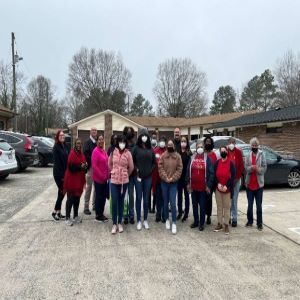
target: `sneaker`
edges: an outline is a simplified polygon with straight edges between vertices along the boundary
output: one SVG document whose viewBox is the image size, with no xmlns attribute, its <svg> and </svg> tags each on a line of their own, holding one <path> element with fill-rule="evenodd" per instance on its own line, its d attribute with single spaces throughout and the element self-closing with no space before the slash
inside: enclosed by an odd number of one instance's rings
<svg viewBox="0 0 300 300">
<path fill-rule="evenodd" d="M 237 221 L 232 221 L 231 226 L 233 227 L 237 227 Z"/>
<path fill-rule="evenodd" d="M 101 217 L 100 215 L 100 220 L 104 223 L 108 222 L 108 218 L 104 215 L 102 215 Z"/>
<path fill-rule="evenodd" d="M 218 231 L 222 230 L 223 227 L 219 222 L 215 228 L 214 227 L 214 232 L 220 232 Z"/>
<path fill-rule="evenodd" d="M 186 216 L 185 214 L 183 218 L 182 217 L 182 222 L 185 222 L 188 218 L 187 214 Z"/>
<path fill-rule="evenodd" d="M 263 230 L 263 225 L 261 224 L 260 223 L 257 227 L 258 230 L 261 231 Z"/>
<path fill-rule="evenodd" d="M 52 216 L 54 220 L 55 222 L 56 220 L 56 222 L 60 220 L 56 213 L 54 212 L 52 212 Z"/>
<path fill-rule="evenodd" d="M 150 228 L 147 220 L 144 220 L 143 224 L 145 229 L 149 230 L 149 228 Z"/>
<path fill-rule="evenodd" d="M 73 222 L 76 224 L 78 224 L 82 223 L 82 218 L 78 216 L 76 217 L 75 217 Z"/>
<path fill-rule="evenodd" d="M 204 226 L 200 226 L 199 229 L 199 231 L 203 231 L 204 230 Z"/>
<path fill-rule="evenodd" d="M 66 219 L 65 224 L 68 226 L 73 226 L 73 221 L 72 223 L 71 219 Z"/>
<path fill-rule="evenodd" d="M 130 224 L 133 224 L 131 225 L 135 224 L 135 222 L 134 218 L 130 218 Z"/>
<path fill-rule="evenodd" d="M 166 223 L 166 229 L 169 230 L 170 230 L 170 223 L 169 219 L 167 219 L 165 225 Z"/>
<path fill-rule="evenodd" d="M 128 218 L 124 218 L 124 224 L 127 225 L 129 223 Z"/>
<path fill-rule="evenodd" d="M 207 216 L 206 224 L 209 225 L 211 224 L 211 217 L 209 216 Z"/>
<path fill-rule="evenodd" d="M 118 229 L 119 233 L 122 233 L 124 231 L 123 228 L 122 224 L 118 224 Z"/>
<path fill-rule="evenodd" d="M 191 229 L 196 228 L 198 227 L 198 224 L 194 223 L 193 222 L 190 226 L 190 228 L 193 228 Z"/>
<path fill-rule="evenodd" d="M 247 222 L 245 225 L 245 227 L 252 227 L 254 225 L 251 223 Z"/>
<path fill-rule="evenodd" d="M 60 213 L 57 214 L 57 215 L 59 219 L 65 219 L 65 216 Z"/>
<path fill-rule="evenodd" d="M 177 217 L 177 220 L 180 220 L 182 217 L 182 213 L 179 213 Z"/>
<path fill-rule="evenodd" d="M 111 232 L 113 235 L 117 233 L 117 225 L 114 224 L 112 228 L 112 231 Z"/>
<path fill-rule="evenodd" d="M 91 215 L 91 211 L 89 209 L 85 209 L 84 212 L 84 214 L 89 215 Z"/>
<path fill-rule="evenodd" d="M 177 227 L 175 223 L 172 223 L 172 234 L 174 234 L 174 236 L 177 232 Z"/>
<path fill-rule="evenodd" d="M 229 225 L 226 225 L 225 223 L 225 228 L 224 229 L 225 235 L 229 235 Z"/>
<path fill-rule="evenodd" d="M 138 221 L 137 226 L 137 230 L 139 230 L 139 232 L 142 228 L 142 222 L 140 221 Z"/>
<path fill-rule="evenodd" d="M 161 218 L 160 217 L 156 217 L 155 222 L 157 223 L 161 222 Z"/>
</svg>

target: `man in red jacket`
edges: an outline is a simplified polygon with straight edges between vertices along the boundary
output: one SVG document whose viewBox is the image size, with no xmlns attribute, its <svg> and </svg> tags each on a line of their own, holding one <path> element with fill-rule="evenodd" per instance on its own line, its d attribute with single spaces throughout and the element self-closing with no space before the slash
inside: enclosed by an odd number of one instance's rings
<svg viewBox="0 0 300 300">
<path fill-rule="evenodd" d="M 231 201 L 231 223 L 232 227 L 236 227 L 237 225 L 237 207 L 238 197 L 240 189 L 241 183 L 241 179 L 244 169 L 244 163 L 243 158 L 242 151 L 236 147 L 236 141 L 232 136 L 228 141 L 228 157 L 234 164 L 236 168 L 236 176 L 234 182 L 234 186 L 233 193 Z"/>
</svg>

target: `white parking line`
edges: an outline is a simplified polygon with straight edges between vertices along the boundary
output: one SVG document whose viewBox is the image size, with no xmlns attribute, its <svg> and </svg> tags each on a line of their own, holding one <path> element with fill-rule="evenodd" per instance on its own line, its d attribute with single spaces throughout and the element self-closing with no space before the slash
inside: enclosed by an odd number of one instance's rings
<svg viewBox="0 0 300 300">
<path fill-rule="evenodd" d="M 300 193 L 300 190 L 298 189 L 296 190 L 292 190 L 276 191 L 271 191 L 267 190 L 269 191 L 264 191 L 264 194 L 281 194 L 285 193 L 283 194 L 288 193 L 298 193 L 296 192 Z"/>
<path fill-rule="evenodd" d="M 263 205 L 262 208 L 264 210 L 275 207 L 275 205 L 271 204 L 267 204 L 269 205 Z"/>
<path fill-rule="evenodd" d="M 300 227 L 297 227 L 293 228 L 288 228 L 289 230 L 299 235 L 300 235 Z"/>
</svg>

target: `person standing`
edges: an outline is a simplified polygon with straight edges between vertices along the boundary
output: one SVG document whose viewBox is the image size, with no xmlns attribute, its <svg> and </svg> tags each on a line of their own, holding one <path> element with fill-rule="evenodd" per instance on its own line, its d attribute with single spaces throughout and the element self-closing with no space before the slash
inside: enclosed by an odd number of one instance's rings
<svg viewBox="0 0 300 300">
<path fill-rule="evenodd" d="M 158 167 L 160 159 L 163 154 L 166 150 L 166 139 L 163 135 L 159 140 L 158 146 L 154 150 L 156 161 L 156 165 L 152 173 L 152 179 L 153 197 L 155 197 L 156 201 L 156 217 L 155 221 L 158 222 L 162 221 L 163 223 L 165 222 L 164 215 L 164 204 L 161 186 L 161 181 L 159 176 Z"/>
<path fill-rule="evenodd" d="M 183 168 L 181 176 L 178 182 L 177 189 L 178 194 L 177 195 L 177 199 L 178 213 L 177 220 L 180 220 L 182 217 L 182 222 L 185 222 L 187 219 L 189 214 L 190 200 L 188 189 L 187 190 L 186 175 L 187 169 L 190 162 L 191 156 L 191 154 L 188 137 L 182 136 L 181 139 L 181 149 L 179 153 L 181 157 L 183 166 Z M 182 208 L 183 201 L 183 194 L 184 192 L 185 204 L 185 208 L 183 212 L 183 206 Z"/>
<path fill-rule="evenodd" d="M 215 177 L 217 189 L 216 187 L 216 193 L 217 213 L 218 223 L 214 230 L 216 232 L 222 230 L 223 226 L 222 224 L 224 223 L 224 230 L 226 235 L 230 234 L 229 233 L 229 222 L 230 214 L 231 196 L 233 193 L 233 187 L 234 181 L 236 174 L 235 167 L 232 161 L 228 157 L 228 153 L 226 146 L 220 147 L 220 154 L 221 158 L 216 161 L 215 168 Z"/>
<path fill-rule="evenodd" d="M 64 189 L 67 193 L 66 212 L 66 225 L 73 226 L 73 223 L 81 223 L 82 219 L 78 216 L 78 212 L 80 201 L 81 196 L 86 182 L 85 178 L 85 174 L 87 170 L 88 166 L 84 155 L 82 151 L 82 142 L 78 137 L 75 141 L 75 145 L 73 149 L 72 149 L 68 158 L 67 168 L 65 173 L 64 182 Z M 73 221 L 71 220 L 70 215 L 73 206 Z"/>
<path fill-rule="evenodd" d="M 65 194 L 63 189 L 64 177 L 67 166 L 68 155 L 68 151 L 65 142 L 65 135 L 62 130 L 58 130 L 55 136 L 55 144 L 53 148 L 53 158 L 54 162 L 53 169 L 53 173 L 54 179 L 58 189 L 57 199 L 55 205 L 53 213 L 52 211 L 52 216 L 55 221 L 66 218 L 61 213 L 61 208 L 63 199 Z"/>
<path fill-rule="evenodd" d="M 263 230 L 262 207 L 263 194 L 264 182 L 264 175 L 267 169 L 267 164 L 265 155 L 263 151 L 259 149 L 259 140 L 255 137 L 250 140 L 251 150 L 249 154 L 245 158 L 245 164 L 246 176 L 245 180 L 246 190 L 248 202 L 247 216 L 247 220 L 246 227 L 252 227 L 253 223 L 253 204 L 255 199 L 256 203 L 257 221 L 257 227 L 259 231 Z"/>
<path fill-rule="evenodd" d="M 152 183 L 149 195 L 149 201 L 148 199 L 149 207 L 149 213 L 155 213 L 156 201 L 155 193 L 153 191 L 153 171 L 152 173 Z M 155 131 L 153 131 L 151 137 L 151 146 L 154 152 L 158 145 L 157 140 L 157 135 Z"/>
<path fill-rule="evenodd" d="M 97 130 L 95 127 L 92 127 L 90 131 L 90 135 L 89 139 L 85 142 L 84 147 L 84 154 L 86 158 L 88 165 L 86 176 L 86 186 L 85 197 L 84 210 L 84 214 L 89 215 L 91 215 L 91 212 L 89 208 L 90 199 L 92 191 L 93 183 L 92 176 L 91 159 L 92 153 L 96 146 Z M 93 210 L 95 210 L 95 193 L 91 196 L 93 197 L 92 204 Z"/>
<path fill-rule="evenodd" d="M 175 150 L 175 145 L 173 140 L 169 139 L 167 143 L 167 150 L 161 157 L 159 163 L 158 169 L 161 180 L 161 185 L 164 202 L 164 217 L 166 221 L 166 229 L 169 230 L 171 229 L 171 225 L 169 219 L 169 203 L 171 204 L 172 220 L 172 233 L 175 234 L 177 233 L 176 220 L 176 201 L 177 183 L 181 176 L 183 167 L 181 158 L 179 154 Z"/>
<path fill-rule="evenodd" d="M 135 184 L 136 182 L 136 174 L 135 169 L 130 175 L 129 179 L 128 188 L 128 196 L 129 200 L 128 211 L 127 215 L 124 216 L 124 224 L 128 224 L 128 221 L 131 225 L 135 224 L 134 215 L 134 192 L 136 188 Z M 135 133 L 133 128 L 131 127 L 125 126 L 123 131 L 123 135 L 126 137 L 127 141 L 127 148 L 131 153 L 132 155 L 135 145 L 134 139 L 135 137 Z"/>
<path fill-rule="evenodd" d="M 132 172 L 134 168 L 131 152 L 127 148 L 127 138 L 123 135 L 119 135 L 117 139 L 117 144 L 115 149 L 112 153 L 109 158 L 109 168 L 111 171 L 111 186 L 112 208 L 112 215 L 113 225 L 111 233 L 116 234 L 117 232 L 122 233 L 123 229 L 122 223 L 124 207 L 124 200 L 128 185 L 129 177 Z"/>
<path fill-rule="evenodd" d="M 92 163 L 92 173 L 95 189 L 95 195 L 96 193 L 95 202 L 95 208 L 96 214 L 95 221 L 103 222 L 107 222 L 108 218 L 104 214 L 105 205 L 108 192 L 108 183 L 109 175 L 108 160 L 108 156 L 104 148 L 104 139 L 103 135 L 99 135 L 96 140 L 97 142 L 97 147 L 93 151 L 91 159 Z"/>
<path fill-rule="evenodd" d="M 228 153 L 228 158 L 234 163 L 236 170 L 236 176 L 234 180 L 233 193 L 231 201 L 231 223 L 232 227 L 237 227 L 237 216 L 238 206 L 237 208 L 238 202 L 238 197 L 241 185 L 241 179 L 244 169 L 244 164 L 242 151 L 236 147 L 236 142 L 235 138 L 231 137 L 228 141 L 228 147 L 227 145 Z"/>
<path fill-rule="evenodd" d="M 141 213 L 141 204 L 143 199 L 144 220 L 143 225 L 145 229 L 149 229 L 148 218 L 148 204 L 150 192 L 152 184 L 152 171 L 154 170 L 156 163 L 155 155 L 153 150 L 151 146 L 150 138 L 146 129 L 141 129 L 136 145 L 133 151 L 133 160 L 135 168 L 137 175 L 135 179 L 136 193 L 136 202 L 137 224 L 137 230 L 142 230 Z"/>
<path fill-rule="evenodd" d="M 214 181 L 214 170 L 213 165 L 211 160 L 208 156 L 206 152 L 204 152 L 203 142 L 199 140 L 196 144 L 196 152 L 193 156 L 187 168 L 186 175 L 186 182 L 188 185 L 188 187 L 192 194 L 193 212 L 194 218 L 194 222 L 191 226 L 191 228 L 199 227 L 200 232 L 204 230 L 205 216 L 206 203 L 207 199 L 207 194 L 211 194 Z M 200 207 L 200 220 L 199 217 L 199 205 Z"/>
<path fill-rule="evenodd" d="M 114 133 L 111 137 L 110 145 L 107 151 L 107 155 L 110 156 L 110 155 L 114 150 L 116 146 L 117 142 L 117 135 L 115 134 Z"/>
<path fill-rule="evenodd" d="M 174 129 L 174 139 L 175 151 L 177 151 L 179 153 L 181 150 L 181 132 L 179 128 L 178 127 Z"/>
<path fill-rule="evenodd" d="M 204 149 L 207 154 L 207 155 L 211 160 L 213 166 L 214 166 L 217 160 L 217 157 L 214 151 L 214 142 L 212 137 L 209 136 L 204 139 Z M 207 217 L 206 224 L 209 225 L 211 224 L 212 206 L 212 196 L 214 189 L 214 187 L 212 187 L 212 189 L 210 193 L 207 193 L 206 206 L 206 213 Z"/>
</svg>

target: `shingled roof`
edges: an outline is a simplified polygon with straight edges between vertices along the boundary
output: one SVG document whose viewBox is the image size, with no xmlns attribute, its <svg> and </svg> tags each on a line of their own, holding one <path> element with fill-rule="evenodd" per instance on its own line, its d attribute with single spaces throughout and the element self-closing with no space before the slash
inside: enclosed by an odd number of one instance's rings
<svg viewBox="0 0 300 300">
<path fill-rule="evenodd" d="M 265 112 L 253 113 L 246 115 L 241 116 L 231 120 L 220 123 L 213 127 L 214 128 L 242 127 L 254 125 L 259 124 L 264 124 L 268 123 L 277 122 L 293 121 L 300 120 L 300 105 L 297 105 L 288 107 L 270 110 Z"/>
</svg>

